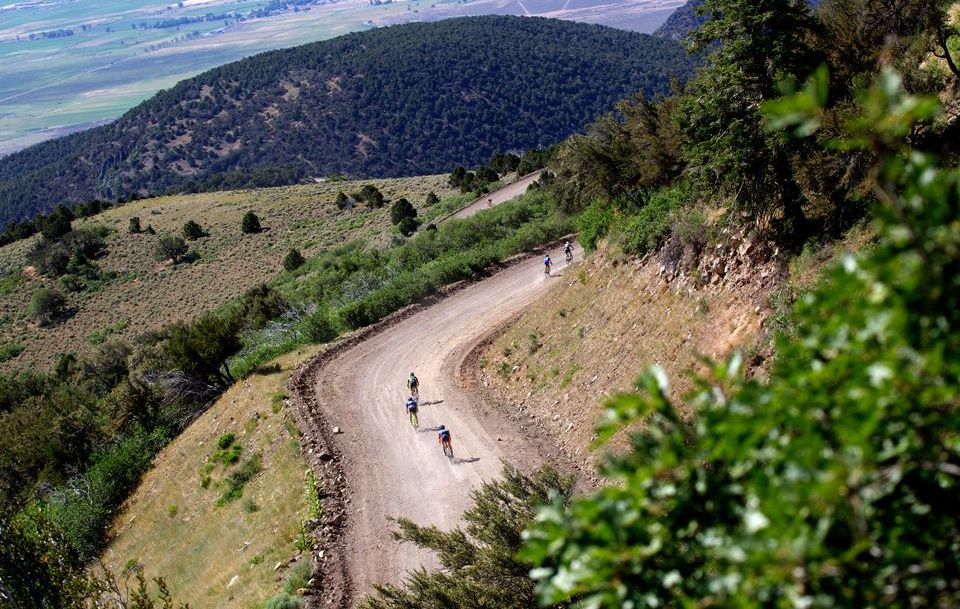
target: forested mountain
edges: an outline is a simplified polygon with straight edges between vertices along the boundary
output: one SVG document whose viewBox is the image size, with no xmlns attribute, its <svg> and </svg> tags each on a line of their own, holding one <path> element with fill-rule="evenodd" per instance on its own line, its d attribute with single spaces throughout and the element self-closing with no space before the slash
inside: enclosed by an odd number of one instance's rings
<svg viewBox="0 0 960 609">
<path fill-rule="evenodd" d="M 220 172 L 253 167 L 301 168 L 309 175 L 401 176 L 443 171 L 456 164 L 473 165 L 489 158 L 495 151 L 552 145 L 614 107 L 617 100 L 641 90 L 649 95 L 668 92 L 671 79 L 689 76 L 693 63 L 677 42 L 599 26 L 539 18 L 489 16 L 396 26 L 352 34 L 326 41 L 265 53 L 203 73 L 147 100 L 110 125 L 40 144 L 0 160 L 0 224 L 27 219 L 60 203 L 72 204 L 94 197 L 112 199 L 134 193 L 155 192 Z"/>
</svg>

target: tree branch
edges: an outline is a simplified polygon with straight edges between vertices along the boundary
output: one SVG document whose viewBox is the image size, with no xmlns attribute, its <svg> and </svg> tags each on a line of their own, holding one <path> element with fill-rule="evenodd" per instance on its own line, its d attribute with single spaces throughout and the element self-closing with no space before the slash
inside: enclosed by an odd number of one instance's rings
<svg viewBox="0 0 960 609">
<path fill-rule="evenodd" d="M 952 57 L 947 43 L 951 37 L 946 32 L 942 23 L 937 28 L 937 34 L 938 42 L 942 50 L 943 55 L 935 54 L 935 55 L 944 59 L 945 59 L 950 70 L 957 78 L 960 78 L 960 69 L 954 61 Z"/>
</svg>

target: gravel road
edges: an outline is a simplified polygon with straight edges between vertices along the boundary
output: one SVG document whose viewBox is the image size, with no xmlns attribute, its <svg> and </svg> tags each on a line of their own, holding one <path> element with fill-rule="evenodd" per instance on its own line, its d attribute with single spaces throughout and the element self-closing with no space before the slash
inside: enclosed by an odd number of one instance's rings
<svg viewBox="0 0 960 609">
<path fill-rule="evenodd" d="M 496 206 L 526 193 L 529 186 L 540 177 L 542 171 L 536 171 L 520 178 L 516 181 L 478 198 L 458 211 L 440 220 L 440 222 L 455 218 L 460 219 L 471 216 L 482 210 Z"/>
<path fill-rule="evenodd" d="M 539 257 L 533 257 L 466 288 L 354 346 L 321 368 L 311 382 L 326 425 L 340 427 L 343 432 L 334 437 L 346 488 L 346 526 L 343 537 L 348 595 L 353 605 L 375 583 L 398 583 L 407 570 L 437 566 L 433 556 L 407 544 L 400 545 L 391 539 L 389 517 L 405 516 L 416 522 L 449 528 L 458 524 L 462 512 L 470 505 L 469 492 L 484 480 L 499 476 L 503 458 L 527 471 L 547 461 L 550 456 L 523 438 L 517 425 L 500 412 L 475 402 L 457 379 L 461 364 L 472 348 L 498 326 L 525 309 L 559 281 L 567 281 L 563 252 L 559 249 L 550 252 L 556 262 L 552 278 L 544 277 Z M 404 412 L 405 380 L 410 371 L 415 371 L 421 382 L 420 431 L 413 430 Z M 451 430 L 456 458 L 448 461 L 439 447 L 435 428 L 442 423 Z"/>
</svg>

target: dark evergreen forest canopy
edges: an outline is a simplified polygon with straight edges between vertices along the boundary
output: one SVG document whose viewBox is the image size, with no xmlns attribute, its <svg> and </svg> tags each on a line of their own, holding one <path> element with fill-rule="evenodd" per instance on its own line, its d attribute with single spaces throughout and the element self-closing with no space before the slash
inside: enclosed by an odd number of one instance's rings
<svg viewBox="0 0 960 609">
<path fill-rule="evenodd" d="M 155 95 L 112 124 L 34 146 L 0 160 L 0 225 L 30 218 L 61 203 L 72 204 L 95 197 L 109 199 L 156 192 L 240 168 L 301 168 L 309 175 L 400 176 L 446 171 L 455 164 L 476 165 L 499 150 L 535 148 L 555 144 L 613 107 L 618 100 L 639 91 L 652 95 L 669 92 L 672 78 L 683 80 L 692 73 L 693 62 L 677 42 L 609 28 L 550 19 L 488 16 L 388 27 L 267 53 L 216 68 Z"/>
</svg>

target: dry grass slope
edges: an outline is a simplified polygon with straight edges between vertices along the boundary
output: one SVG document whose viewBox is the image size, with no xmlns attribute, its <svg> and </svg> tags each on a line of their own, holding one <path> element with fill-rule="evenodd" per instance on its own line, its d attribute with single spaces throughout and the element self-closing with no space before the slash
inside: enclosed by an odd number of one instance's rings
<svg viewBox="0 0 960 609">
<path fill-rule="evenodd" d="M 642 370 L 654 364 L 664 367 L 670 379 L 672 393 L 678 402 L 694 387 L 688 371 L 701 365 L 701 357 L 724 358 L 737 348 L 743 352 L 754 374 L 764 374 L 773 351 L 772 336 L 784 318 L 791 299 L 812 288 L 825 267 L 845 251 L 858 251 L 869 245 L 874 233 L 868 225 L 852 229 L 843 241 L 824 245 L 812 244 L 793 259 L 753 259 L 741 243 L 722 261 L 728 270 L 724 278 L 702 285 L 695 268 L 676 277 L 665 270 L 658 254 L 639 259 L 621 255 L 615 247 L 604 246 L 583 262 L 566 267 L 559 263 L 560 281 L 542 300 L 501 331 L 478 355 L 477 379 L 491 398 L 528 424 L 540 427 L 555 435 L 565 453 L 588 470 L 596 466 L 596 455 L 590 451 L 596 421 L 601 414 L 606 397 L 630 389 Z M 612 443 L 614 448 L 623 446 L 627 436 L 623 434 Z"/>
<path fill-rule="evenodd" d="M 111 542 L 103 558 L 109 568 L 119 572 L 131 560 L 143 564 L 146 577 L 165 576 L 174 597 L 196 609 L 250 607 L 278 592 L 277 577 L 285 575 L 306 506 L 305 473 L 308 467 L 302 456 L 292 413 L 272 396 L 282 391 L 293 368 L 320 348 L 314 347 L 279 357 L 280 371 L 269 375 L 255 374 L 232 387 L 202 416 L 156 457 L 152 467 L 115 521 Z M 259 453 L 264 470 L 244 486 L 242 497 L 218 507 L 217 502 L 226 488 L 224 479 L 241 465 L 218 465 L 206 474 L 203 466 L 217 449 L 217 439 L 224 433 L 234 433 L 241 450 L 240 462 Z M 201 486 L 205 474 L 212 478 L 206 489 Z"/>
<path fill-rule="evenodd" d="M 594 423 L 602 412 L 603 400 L 611 394 L 629 389 L 643 368 L 657 363 L 665 368 L 673 382 L 673 394 L 680 396 L 692 387 L 684 371 L 696 365 L 700 354 L 720 358 L 736 347 L 745 348 L 756 342 L 763 331 L 763 323 L 770 312 L 767 301 L 775 280 L 758 276 L 743 283 L 697 289 L 662 280 L 656 258 L 622 260 L 603 249 L 581 263 L 557 269 L 563 274 L 559 284 L 538 304 L 517 319 L 480 354 L 479 379 L 505 408 L 556 435 L 566 453 L 589 469 L 595 460 L 588 448 L 594 436 Z"/>
<path fill-rule="evenodd" d="M 27 321 L 24 314 L 32 292 L 53 282 L 25 270 L 24 259 L 35 238 L 0 247 L 0 344 L 20 344 L 25 350 L 2 367 L 23 369 L 32 363 L 45 368 L 59 352 L 90 349 L 90 335 L 124 323 L 126 327 L 116 335 L 130 337 L 169 322 L 190 319 L 277 275 L 286 252 L 295 247 L 306 256 L 362 237 L 372 245 L 385 243 L 392 234 L 388 206 L 374 210 L 361 205 L 345 212 L 334 203 L 338 192 L 358 192 L 363 184 L 372 183 L 380 189 L 388 201 L 406 196 L 422 214 L 427 193 L 433 191 L 442 198 L 452 193 L 444 175 L 422 177 L 345 182 L 165 197 L 132 202 L 74 225 L 103 224 L 113 231 L 107 238 L 107 255 L 97 263 L 105 271 L 115 271 L 118 277 L 98 292 L 70 296 L 68 304 L 74 314 L 56 326 L 43 329 Z M 180 235 L 184 223 L 191 219 L 199 223 L 209 235 L 189 243 L 200 259 L 174 266 L 154 262 L 153 251 L 159 235 L 166 232 Z M 258 215 L 265 230 L 258 234 L 241 234 L 241 217 L 249 210 Z M 151 225 L 158 235 L 128 233 L 129 219 L 138 216 L 144 229 Z"/>
</svg>

